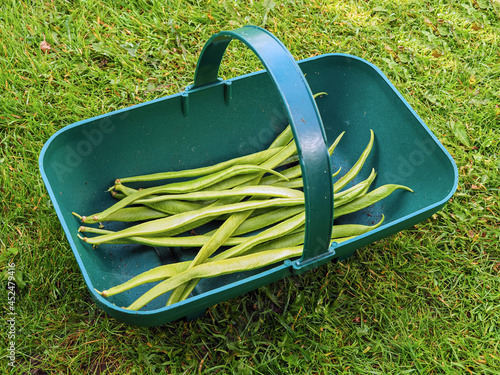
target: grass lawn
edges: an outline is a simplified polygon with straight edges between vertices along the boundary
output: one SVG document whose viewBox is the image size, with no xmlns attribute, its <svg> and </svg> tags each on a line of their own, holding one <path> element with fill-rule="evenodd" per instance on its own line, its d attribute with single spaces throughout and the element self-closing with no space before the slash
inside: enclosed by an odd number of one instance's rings
<svg viewBox="0 0 500 375">
<path fill-rule="evenodd" d="M 500 374 L 500 144 L 500 0 L 445 0 L 248 1 L 112 0 L 90 1 L 39 0 L 1 2 L 0 9 L 0 251 L 1 283 L 0 372 L 20 374 L 275 374 L 279 373 L 344 374 Z M 192 82 L 197 59 L 205 41 L 216 32 L 248 24 L 263 26 L 279 38 L 297 60 L 331 52 L 343 52 L 361 57 L 379 66 L 454 158 L 460 174 L 458 191 L 443 210 L 413 228 L 359 249 L 354 257 L 273 284 L 210 308 L 204 316 L 191 322 L 180 321 L 153 328 L 130 327 L 109 317 L 93 303 L 37 169 L 41 147 L 56 131 L 71 123 L 181 91 Z M 250 52 L 231 43 L 220 75 L 228 79 L 260 68 Z M 15 262 L 16 295 L 12 305 L 8 303 L 8 267 Z M 6 349 L 13 340 L 16 362 L 12 370 Z M 15 335 L 10 334 L 10 305 L 15 307 Z M 40 48 L 44 40 L 51 47 L 47 52 Z"/>
</svg>

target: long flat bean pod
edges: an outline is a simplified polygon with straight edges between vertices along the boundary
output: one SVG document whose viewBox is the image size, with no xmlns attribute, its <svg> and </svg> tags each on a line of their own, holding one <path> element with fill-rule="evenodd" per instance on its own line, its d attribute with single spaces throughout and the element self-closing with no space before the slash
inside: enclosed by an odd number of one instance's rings
<svg viewBox="0 0 500 375">
<path fill-rule="evenodd" d="M 212 237 L 205 235 L 195 235 L 193 236 L 162 236 L 157 237 L 131 236 L 114 240 L 107 241 L 106 244 L 140 244 L 155 247 L 200 247 L 206 244 Z M 115 233 L 112 231 L 89 227 L 81 226 L 79 229 L 79 233 L 110 234 Z M 248 240 L 248 237 L 229 237 L 220 246 L 233 246 Z M 77 235 L 77 236 L 86 243 L 88 238 Z"/>
<path fill-rule="evenodd" d="M 357 161 L 349 171 L 336 182 L 334 184 L 334 193 L 338 192 L 348 184 L 359 173 L 371 151 L 374 141 L 374 132 L 370 129 L 370 138 L 369 142 L 367 146 Z"/>
<path fill-rule="evenodd" d="M 288 248 L 263 252 L 255 254 L 201 264 L 171 277 L 152 288 L 126 308 L 132 310 L 138 310 L 154 299 L 164 294 L 178 286 L 186 283 L 193 279 L 208 278 L 219 276 L 236 272 L 246 271 L 256 269 L 298 256 L 302 253 L 302 246 Z"/>
<path fill-rule="evenodd" d="M 287 145 L 293 139 L 293 135 L 292 130 L 290 125 L 287 125 L 283 131 L 279 134 L 271 144 L 269 147 L 270 148 L 282 147 Z"/>
<path fill-rule="evenodd" d="M 234 232 L 233 235 L 240 235 L 252 232 L 282 221 L 298 214 L 304 211 L 304 206 L 297 206 L 295 207 L 286 207 L 270 210 L 272 211 L 253 217 L 249 218 L 242 223 Z"/>
<path fill-rule="evenodd" d="M 168 200 L 205 200 L 218 199 L 228 197 L 243 196 L 249 196 L 271 198 L 271 197 L 290 198 L 298 198 L 303 197 L 303 193 L 300 191 L 288 188 L 269 186 L 262 186 L 258 185 L 256 186 L 249 186 L 237 187 L 227 190 L 217 191 L 219 190 L 208 190 L 197 192 L 182 194 L 161 195 L 136 201 L 136 203 L 144 204 L 147 203 L 153 203 Z"/>
<path fill-rule="evenodd" d="M 156 267 L 136 276 L 123 283 L 104 291 L 100 291 L 96 290 L 99 294 L 105 297 L 109 297 L 114 295 L 119 294 L 136 287 L 144 284 L 167 279 L 176 275 L 186 270 L 189 265 L 189 262 L 178 262 L 170 264 Z"/>
<path fill-rule="evenodd" d="M 257 208 L 302 205 L 304 204 L 304 198 L 277 198 L 263 201 L 257 201 L 243 202 L 215 207 L 208 207 L 197 210 L 171 216 L 135 225 L 117 232 L 96 237 L 88 238 L 87 242 L 91 244 L 98 245 L 110 240 L 114 240 L 129 236 L 145 236 L 166 233 L 170 230 L 180 227 L 190 222 L 208 217 L 212 217 L 231 212 L 238 211 L 252 210 Z"/>
<path fill-rule="evenodd" d="M 131 204 L 135 201 L 150 195 L 170 193 L 182 193 L 200 190 L 236 175 L 253 173 L 257 172 L 262 173 L 280 174 L 266 167 L 251 165 L 235 165 L 226 170 L 217 172 L 210 175 L 204 176 L 194 180 L 167 184 L 162 186 L 149 188 L 141 190 L 119 201 L 109 208 L 100 213 L 98 213 L 88 216 L 81 216 L 84 223 L 93 223 L 105 221 L 107 216 L 119 209 Z"/>
<path fill-rule="evenodd" d="M 337 194 L 334 195 L 334 207 L 337 208 L 350 202 L 365 194 L 368 190 L 374 180 L 376 176 L 375 170 L 373 168 L 372 171 L 368 178 L 354 186 Z"/>
<path fill-rule="evenodd" d="M 141 204 L 158 211 L 168 214 L 176 214 L 188 211 L 199 209 L 205 205 L 198 202 L 189 202 L 177 200 L 172 200 L 159 202 L 147 203 L 140 202 L 140 199 L 130 204 Z M 137 193 L 139 190 L 134 189 L 121 184 L 115 184 L 113 188 L 112 194 L 118 194 L 122 193 L 125 195 L 122 199 L 133 194 Z M 154 197 L 157 195 L 150 195 L 146 198 Z M 109 218 L 109 214 L 107 221 L 113 221 Z"/>
<path fill-rule="evenodd" d="M 192 262 L 186 261 L 158 267 L 142 273 L 124 283 L 99 293 L 106 297 L 121 293 L 143 284 L 164 280 L 193 267 L 189 267 Z M 249 255 L 265 251 L 277 249 L 293 247 L 303 244 L 304 237 L 303 226 L 301 231 L 288 234 L 253 247 L 248 251 L 243 254 Z M 333 227 L 332 237 L 337 243 L 367 232 L 380 226 L 384 220 L 384 216 L 378 223 L 372 226 L 352 224 L 337 225 Z M 206 260 L 210 263 L 218 260 L 210 258 Z"/>
<path fill-rule="evenodd" d="M 289 179 L 288 181 L 282 181 L 272 182 L 271 184 L 272 186 L 289 188 L 292 189 L 296 189 L 303 188 L 303 181 L 302 177 L 298 177 L 298 178 Z M 342 168 L 338 168 L 340 169 L 332 175 L 332 178 L 336 177 L 340 172 Z M 266 184 L 263 181 L 262 184 Z"/>
<path fill-rule="evenodd" d="M 391 194 L 397 189 L 401 189 L 413 192 L 410 188 L 402 185 L 391 184 L 387 184 L 380 187 L 358 198 L 353 201 L 334 210 L 334 218 L 338 217 L 355 212 L 370 206 L 375 203 L 387 197 Z"/>
<path fill-rule="evenodd" d="M 282 147 L 272 147 L 259 152 L 232 159 L 213 165 L 197 168 L 178 171 L 164 172 L 116 179 L 116 183 L 123 184 L 133 182 L 141 182 L 183 178 L 197 177 L 212 174 L 228 168 L 235 165 L 250 164 L 258 165 L 280 151 Z"/>
<path fill-rule="evenodd" d="M 161 218 L 168 216 L 168 214 L 163 212 L 158 211 L 149 207 L 141 206 L 136 207 L 126 207 L 108 216 L 106 221 L 114 221 L 127 222 L 144 221 L 151 220 Z"/>
</svg>

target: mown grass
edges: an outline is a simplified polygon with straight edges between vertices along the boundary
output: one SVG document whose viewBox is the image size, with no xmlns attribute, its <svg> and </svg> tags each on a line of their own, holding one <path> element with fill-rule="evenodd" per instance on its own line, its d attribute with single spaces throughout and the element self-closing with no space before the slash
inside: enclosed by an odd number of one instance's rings
<svg viewBox="0 0 500 375">
<path fill-rule="evenodd" d="M 499 238 L 500 40 L 500 5 L 498 0 L 438 1 L 269 1 L 255 2 L 217 1 L 97 1 L 23 1 L 0 5 L 0 124 L 1 218 L 2 314 L 1 347 L 8 345 L 7 263 L 16 263 L 16 366 L 12 373 L 51 374 L 173 373 L 236 373 L 247 374 L 292 373 L 338 374 L 468 373 L 498 374 L 500 370 L 500 265 Z M 290 278 L 210 308 L 204 317 L 191 322 L 176 322 L 152 329 L 127 326 L 107 316 L 92 302 L 39 175 L 37 159 L 43 145 L 58 129 L 80 120 L 181 91 L 192 82 L 197 59 L 205 41 L 216 32 L 247 24 L 264 26 L 284 42 L 296 59 L 332 52 L 350 53 L 371 61 L 383 71 L 454 157 L 461 175 L 458 191 L 443 210 L 414 228 L 358 250 L 353 258 Z M 245 49 L 231 44 L 220 74 L 227 79 L 259 68 L 259 62 Z M 0 362 L 2 372 L 11 371 L 4 350 Z M 48 54 L 39 49 L 44 38 L 52 48 Z"/>
</svg>

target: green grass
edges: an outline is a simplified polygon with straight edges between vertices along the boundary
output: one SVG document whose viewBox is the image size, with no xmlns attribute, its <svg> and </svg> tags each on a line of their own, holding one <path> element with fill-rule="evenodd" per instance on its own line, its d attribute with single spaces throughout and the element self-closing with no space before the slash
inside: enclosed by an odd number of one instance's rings
<svg viewBox="0 0 500 375">
<path fill-rule="evenodd" d="M 498 0 L 436 1 L 252 1 L 66 1 L 12 1 L 0 7 L 0 195 L 0 241 L 2 274 L 0 347 L 8 347 L 7 262 L 16 263 L 16 374 L 186 374 L 239 373 L 243 374 L 304 373 L 321 374 L 500 373 L 500 265 L 499 208 L 500 164 L 500 4 Z M 370 60 L 383 71 L 453 156 L 461 174 L 458 191 L 442 211 L 413 228 L 358 250 L 353 258 L 290 278 L 210 308 L 202 318 L 188 322 L 176 322 L 155 328 L 141 328 L 124 325 L 107 316 L 92 302 L 41 179 L 37 159 L 43 144 L 59 129 L 74 122 L 181 91 L 192 82 L 197 59 L 205 41 L 216 32 L 249 24 L 264 26 L 282 40 L 297 60 L 334 51 L 348 53 Z M 259 62 L 238 44 L 230 46 L 221 75 L 227 79 L 259 68 Z M 1 372 L 10 371 L 5 350 L 0 359 Z M 44 37 L 53 49 L 47 55 L 39 49 Z"/>
</svg>

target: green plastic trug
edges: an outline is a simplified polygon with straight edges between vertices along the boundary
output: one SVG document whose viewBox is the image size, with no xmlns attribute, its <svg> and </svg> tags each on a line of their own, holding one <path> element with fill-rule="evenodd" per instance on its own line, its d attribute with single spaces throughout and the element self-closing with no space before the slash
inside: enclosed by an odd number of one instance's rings
<svg viewBox="0 0 500 375">
<path fill-rule="evenodd" d="M 72 124 L 55 133 L 43 147 L 39 160 L 41 174 L 91 295 L 102 309 L 119 320 L 133 325 L 156 326 L 176 319 L 201 315 L 207 307 L 283 278 L 293 273 L 300 273 L 334 259 L 346 259 L 358 248 L 407 228 L 427 218 L 444 206 L 457 187 L 458 173 L 452 158 L 414 111 L 377 67 L 362 59 L 344 54 L 326 54 L 295 63 L 286 48 L 267 31 L 253 26 L 217 34 L 208 42 L 200 58 L 195 77 L 195 85 L 184 92 Z M 265 149 L 288 123 L 292 124 L 303 173 L 307 223 L 303 259 L 273 266 L 260 270 L 200 281 L 193 296 L 182 302 L 166 307 L 168 294 L 133 312 L 119 307 L 129 305 L 151 286 L 145 285 L 106 299 L 94 291 L 107 289 L 153 267 L 193 258 L 195 253 L 173 249 L 157 249 L 136 245 L 104 245 L 94 250 L 77 238 L 79 223 L 70 212 L 100 212 L 115 201 L 104 193 L 116 178 L 204 166 Z M 386 219 L 383 225 L 368 233 L 330 247 L 328 239 L 332 224 L 331 165 L 347 172 L 369 141 L 371 128 L 375 133 L 375 141 L 365 169 L 351 182 L 355 184 L 367 178 L 373 166 L 378 173 L 373 188 L 389 183 L 407 185 L 415 194 L 398 192 L 367 209 L 337 219 L 335 223 L 354 223 L 371 225 L 379 221 L 383 212 Z M 230 39 L 240 40 L 261 58 L 266 70 L 224 81 L 217 78 L 220 61 Z M 332 158 L 328 158 L 327 147 L 342 131 L 346 132 Z M 325 92 L 329 94 L 314 101 L 310 92 Z M 124 224 L 115 223 L 107 227 L 112 230 L 121 229 Z"/>
</svg>

